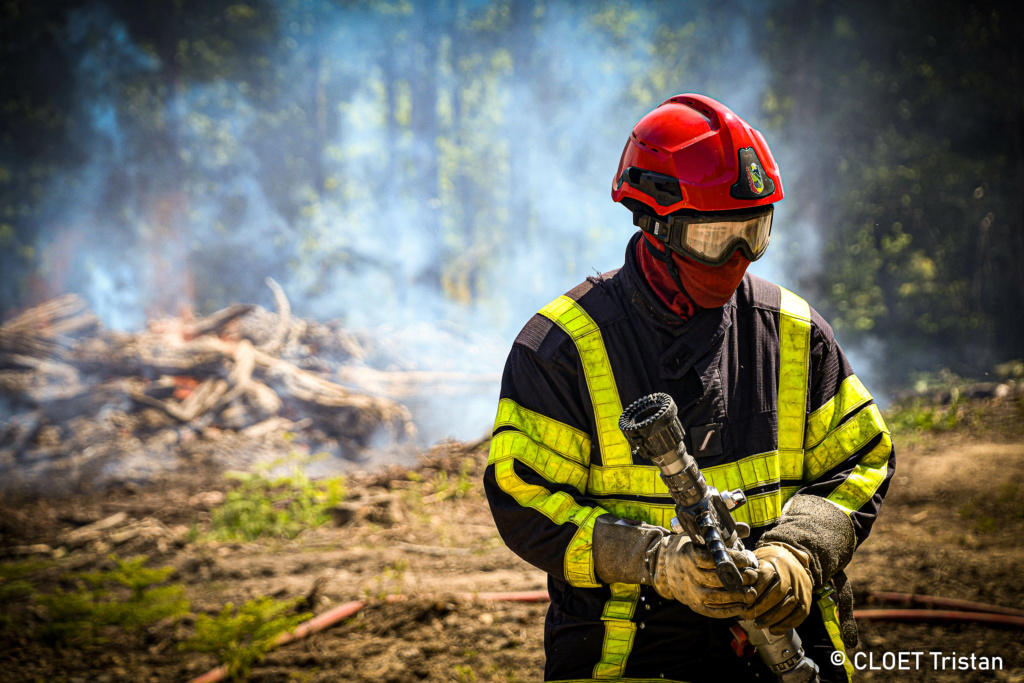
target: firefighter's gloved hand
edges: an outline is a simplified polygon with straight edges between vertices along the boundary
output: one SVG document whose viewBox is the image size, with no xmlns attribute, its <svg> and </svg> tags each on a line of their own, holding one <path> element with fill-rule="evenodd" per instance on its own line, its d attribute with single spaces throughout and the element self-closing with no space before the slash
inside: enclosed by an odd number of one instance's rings
<svg viewBox="0 0 1024 683">
<path fill-rule="evenodd" d="M 751 606 L 756 595 L 752 586 L 758 575 L 748 554 L 734 550 L 727 550 L 743 576 L 743 584 L 739 590 L 730 590 L 725 588 L 716 573 L 714 559 L 707 549 L 696 544 L 686 534 L 672 534 L 662 538 L 657 551 L 657 561 L 653 571 L 653 586 L 661 596 L 684 603 L 694 611 L 704 616 L 714 618 L 725 618 L 737 616 Z"/>
<path fill-rule="evenodd" d="M 609 514 L 597 518 L 593 532 L 593 553 L 596 578 L 605 583 L 626 583 L 652 585 L 663 598 L 678 600 L 702 615 L 719 618 L 736 616 L 751 605 L 756 595 L 751 585 L 758 576 L 752 554 L 732 550 L 728 551 L 743 575 L 743 587 L 737 591 L 726 590 L 717 576 L 713 558 L 707 550 L 694 544 L 686 534 L 672 534 L 663 528 L 619 518 Z"/>
<path fill-rule="evenodd" d="M 755 549 L 754 554 L 759 562 L 756 581 L 753 587 L 757 597 L 749 608 L 742 612 L 741 619 L 753 621 L 758 628 L 767 628 L 771 634 L 780 635 L 797 626 L 809 615 L 812 602 L 812 579 L 809 569 L 809 558 L 807 554 L 787 544 L 779 543 L 769 543 Z"/>
</svg>

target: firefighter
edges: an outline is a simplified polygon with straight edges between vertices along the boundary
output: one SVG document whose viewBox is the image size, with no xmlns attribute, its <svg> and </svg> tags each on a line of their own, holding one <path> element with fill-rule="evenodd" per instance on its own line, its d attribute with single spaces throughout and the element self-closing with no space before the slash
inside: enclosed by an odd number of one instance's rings
<svg viewBox="0 0 1024 683">
<path fill-rule="evenodd" d="M 774 203 L 784 198 L 780 172 L 763 136 L 725 106 L 707 97 L 691 94 L 672 97 L 641 119 L 630 133 L 613 180 L 612 198 L 630 210 L 638 230 L 628 243 L 622 268 L 587 280 L 540 310 L 518 334 L 507 360 L 484 485 L 492 514 L 504 542 L 523 559 L 546 572 L 551 602 L 545 621 L 545 681 L 713 681 L 772 680 L 758 656 L 741 655 L 731 627 L 737 616 L 779 633 L 795 627 L 824 681 L 847 681 L 853 668 L 840 654 L 857 643 L 850 586 L 843 571 L 871 528 L 894 471 L 894 450 L 877 405 L 850 367 L 827 322 L 799 296 L 746 271 L 768 248 Z M 745 578 L 742 588 L 729 592 L 718 580 L 707 552 L 684 535 L 670 532 L 674 505 L 656 467 L 632 454 L 617 424 L 623 407 L 655 391 L 669 393 L 677 404 L 689 448 L 709 484 L 721 490 L 742 488 L 749 502 L 733 514 L 753 529 L 744 542 L 748 552 L 731 551 Z"/>
</svg>

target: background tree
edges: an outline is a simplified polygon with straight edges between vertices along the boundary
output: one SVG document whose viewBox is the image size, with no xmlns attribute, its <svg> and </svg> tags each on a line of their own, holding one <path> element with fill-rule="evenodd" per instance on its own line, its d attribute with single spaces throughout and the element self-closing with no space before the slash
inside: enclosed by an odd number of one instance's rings
<svg viewBox="0 0 1024 683">
<path fill-rule="evenodd" d="M 1024 225 L 1019 26 L 1001 2 L 873 0 L 853 6 L 825 2 L 710 0 L 571 3 L 563 0 L 316 0 L 12 2 L 0 9 L 0 307 L 11 312 L 63 291 L 80 291 L 110 326 L 130 328 L 188 305 L 203 313 L 237 300 L 271 303 L 262 281 L 268 275 L 284 283 L 297 313 L 362 325 L 453 324 L 498 335 L 505 346 L 534 310 L 590 273 L 620 265 L 630 217 L 608 199 L 609 183 L 629 126 L 668 95 L 695 90 L 719 99 L 764 130 L 783 168 L 788 196 L 777 213 L 773 249 L 753 269 L 801 291 L 832 320 L 845 347 L 878 350 L 880 373 L 895 382 L 938 363 L 972 374 L 1020 354 L 1024 337 Z M 449 359 L 437 348 L 435 361 L 494 369 L 491 357 Z"/>
</svg>

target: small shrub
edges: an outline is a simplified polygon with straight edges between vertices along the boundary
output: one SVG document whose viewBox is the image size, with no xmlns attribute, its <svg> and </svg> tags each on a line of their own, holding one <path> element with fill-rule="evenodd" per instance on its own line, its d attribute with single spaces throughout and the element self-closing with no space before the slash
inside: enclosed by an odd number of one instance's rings
<svg viewBox="0 0 1024 683">
<path fill-rule="evenodd" d="M 477 679 L 476 675 L 472 667 L 468 665 L 454 665 L 454 671 L 456 675 L 456 680 L 460 683 L 474 683 Z"/>
<path fill-rule="evenodd" d="M 309 617 L 310 613 L 288 614 L 300 600 L 278 601 L 268 597 L 262 597 L 245 603 L 237 608 L 231 603 L 226 604 L 216 617 L 204 614 L 197 616 L 194 636 L 181 645 L 182 649 L 213 654 L 225 668 L 229 677 L 238 680 L 248 675 L 253 664 L 261 661 L 272 648 L 280 635 L 293 629 Z"/>
<path fill-rule="evenodd" d="M 252 541 L 262 537 L 293 538 L 306 528 L 315 528 L 330 521 L 329 509 L 345 499 L 345 479 L 341 475 L 321 480 L 312 481 L 297 463 L 288 476 L 272 478 L 267 474 L 268 466 L 256 473 L 227 473 L 229 477 L 239 480 L 240 486 L 227 494 L 225 502 L 213 511 L 209 536 L 214 539 Z"/>
<path fill-rule="evenodd" d="M 189 612 L 190 608 L 183 585 L 156 585 L 166 582 L 174 571 L 173 567 L 151 569 L 144 567 L 148 559 L 145 555 L 126 561 L 111 555 L 115 568 L 109 571 L 88 573 L 68 578 L 78 580 L 89 586 L 68 592 L 58 590 L 51 594 L 37 596 L 34 601 L 45 610 L 48 621 L 40 633 L 41 640 L 52 646 L 79 645 L 85 646 L 101 641 L 100 630 L 106 626 L 136 627 L 151 624 L 168 617 L 179 617 Z M 119 587 L 130 590 L 127 600 L 119 600 L 112 592 Z"/>
</svg>

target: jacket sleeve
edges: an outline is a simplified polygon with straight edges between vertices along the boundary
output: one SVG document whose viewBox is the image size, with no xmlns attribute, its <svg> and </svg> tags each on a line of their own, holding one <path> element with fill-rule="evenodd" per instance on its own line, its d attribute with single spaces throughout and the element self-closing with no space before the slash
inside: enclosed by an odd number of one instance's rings
<svg viewBox="0 0 1024 683">
<path fill-rule="evenodd" d="M 546 357 L 520 342 L 514 345 L 505 367 L 499 404 L 484 481 L 485 492 L 498 530 L 505 544 L 524 560 L 557 578 L 577 587 L 597 587 L 601 585 L 595 574 L 592 546 L 594 526 L 597 516 L 608 513 L 584 495 L 589 472 L 591 440 L 582 397 L 574 347 L 566 335 L 565 342 Z"/>
<path fill-rule="evenodd" d="M 764 534 L 760 542 L 782 541 L 804 550 L 812 557 L 811 573 L 816 588 L 825 584 L 848 564 L 856 547 L 866 539 L 879 510 L 895 469 L 895 454 L 889 432 L 872 397 L 854 373 L 826 323 L 814 312 L 813 317 L 809 404 L 805 433 L 803 485 L 785 507 L 778 524 Z"/>
</svg>

